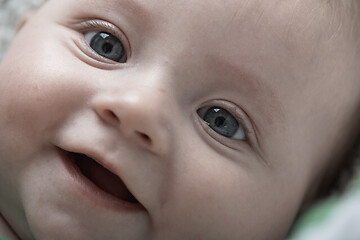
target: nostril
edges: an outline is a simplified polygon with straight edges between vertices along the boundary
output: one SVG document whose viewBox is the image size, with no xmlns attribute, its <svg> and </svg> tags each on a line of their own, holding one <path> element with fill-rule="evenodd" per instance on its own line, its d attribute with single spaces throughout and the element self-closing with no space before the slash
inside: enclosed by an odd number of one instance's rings
<svg viewBox="0 0 360 240">
<path fill-rule="evenodd" d="M 114 123 L 119 123 L 120 121 L 120 120 L 114 112 L 110 110 L 104 110 L 104 113 L 103 113 L 105 117 L 106 118 L 113 122 Z"/>
<path fill-rule="evenodd" d="M 151 144 L 152 142 L 151 138 L 146 134 L 139 132 L 137 132 L 137 133 L 143 141 L 147 143 L 147 144 Z"/>
</svg>

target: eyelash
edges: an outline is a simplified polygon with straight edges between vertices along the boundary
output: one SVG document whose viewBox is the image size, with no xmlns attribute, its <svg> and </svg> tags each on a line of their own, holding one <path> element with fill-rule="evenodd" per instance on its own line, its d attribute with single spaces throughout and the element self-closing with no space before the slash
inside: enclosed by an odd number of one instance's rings
<svg viewBox="0 0 360 240">
<path fill-rule="evenodd" d="M 106 21 L 102 20 L 98 20 L 92 19 L 94 20 L 88 20 L 80 23 L 76 26 L 76 30 L 82 34 L 82 41 L 81 45 L 86 47 L 85 52 L 87 55 L 91 55 L 91 57 L 106 63 L 109 64 L 119 64 L 103 57 L 94 52 L 86 41 L 85 38 L 85 34 L 86 34 L 93 31 L 103 31 L 108 33 L 114 36 L 120 40 L 124 47 L 125 51 L 127 55 L 128 60 L 131 56 L 131 47 L 128 39 L 122 30 L 121 30 L 112 24 Z"/>
<path fill-rule="evenodd" d="M 249 119 L 247 115 L 238 107 L 232 103 L 222 100 L 216 100 L 203 104 L 197 111 L 197 116 L 198 116 L 202 126 L 207 133 L 214 139 L 222 144 L 234 149 L 237 149 L 239 143 L 245 143 L 251 144 L 255 136 L 254 132 Z M 224 109 L 234 116 L 235 120 L 236 119 L 243 129 L 245 134 L 245 140 L 227 138 L 227 137 L 221 135 L 213 130 L 202 118 L 201 114 L 198 113 L 199 110 L 204 109 L 204 112 L 213 107 L 218 107 Z"/>
</svg>

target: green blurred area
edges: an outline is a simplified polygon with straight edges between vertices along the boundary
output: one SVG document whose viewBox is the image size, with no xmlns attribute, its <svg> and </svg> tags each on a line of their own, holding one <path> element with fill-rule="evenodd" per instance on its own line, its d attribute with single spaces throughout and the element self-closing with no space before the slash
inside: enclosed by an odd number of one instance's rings
<svg viewBox="0 0 360 240">
<path fill-rule="evenodd" d="M 299 218 L 296 222 L 291 231 L 290 238 L 295 237 L 308 230 L 315 229 L 321 225 L 326 223 L 326 221 L 330 218 L 332 213 L 340 206 L 347 204 L 345 200 L 350 196 L 354 196 L 359 198 L 359 205 L 360 203 L 360 172 L 359 170 L 354 179 L 350 185 L 348 190 L 344 194 L 340 196 L 332 196 L 325 199 L 316 204 L 306 212 L 302 215 Z"/>
</svg>

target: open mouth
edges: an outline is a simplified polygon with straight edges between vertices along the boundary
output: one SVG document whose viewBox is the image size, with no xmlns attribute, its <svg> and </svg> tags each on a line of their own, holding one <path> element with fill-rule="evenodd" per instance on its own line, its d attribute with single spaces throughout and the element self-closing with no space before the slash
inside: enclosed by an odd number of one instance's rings
<svg viewBox="0 0 360 240">
<path fill-rule="evenodd" d="M 101 190 L 106 193 L 122 201 L 134 204 L 139 204 L 139 202 L 129 190 L 121 179 L 110 171 L 101 165 L 93 159 L 83 154 L 68 152 L 66 152 L 67 156 L 73 163 L 80 174 L 81 174 Z"/>
</svg>

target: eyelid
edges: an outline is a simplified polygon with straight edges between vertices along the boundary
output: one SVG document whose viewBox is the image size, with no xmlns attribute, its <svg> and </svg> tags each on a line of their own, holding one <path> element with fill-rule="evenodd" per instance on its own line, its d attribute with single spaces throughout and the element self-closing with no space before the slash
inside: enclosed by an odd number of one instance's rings
<svg viewBox="0 0 360 240">
<path fill-rule="evenodd" d="M 238 122 L 239 126 L 240 129 L 243 130 L 245 137 L 244 135 L 244 139 L 240 139 L 232 137 L 225 137 L 227 138 L 235 140 L 247 141 L 248 140 L 247 138 L 248 132 L 245 128 L 244 123 L 243 125 L 243 120 L 240 116 L 241 119 L 239 121 L 239 117 L 233 113 L 229 111 L 225 108 L 220 106 L 221 105 L 208 105 L 210 106 L 205 106 L 198 109 L 197 111 L 198 115 L 202 118 L 205 123 L 210 126 L 210 123 L 208 123 L 203 119 L 208 111 L 213 108 L 220 108 L 225 110 L 231 114 L 235 119 Z"/>
<path fill-rule="evenodd" d="M 206 112 L 206 110 L 214 106 L 223 108 L 233 115 L 242 127 L 245 133 L 245 139 L 243 140 L 227 138 L 218 134 L 212 130 L 209 126 L 207 126 L 203 119 L 201 119 L 202 125 L 207 128 L 208 133 L 210 133 L 211 137 L 218 141 L 218 138 L 227 143 L 225 145 L 235 148 L 233 145 L 240 142 L 247 142 L 250 146 L 256 140 L 255 131 L 254 131 L 250 120 L 246 113 L 241 110 L 241 108 L 234 104 L 225 100 L 212 100 L 214 101 L 209 101 L 201 105 L 198 109 L 204 109 L 200 111 L 200 114 Z M 211 133 L 214 132 L 214 134 Z"/>
<path fill-rule="evenodd" d="M 82 33 L 83 34 L 90 32 L 97 31 L 104 31 L 109 33 L 118 38 L 122 43 L 124 45 L 127 56 L 127 59 L 130 59 L 132 54 L 131 47 L 129 40 L 124 32 L 120 29 L 114 25 L 104 20 L 93 19 L 91 20 L 87 20 L 76 25 L 76 30 Z"/>
</svg>

